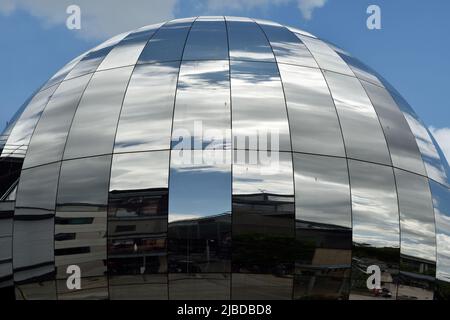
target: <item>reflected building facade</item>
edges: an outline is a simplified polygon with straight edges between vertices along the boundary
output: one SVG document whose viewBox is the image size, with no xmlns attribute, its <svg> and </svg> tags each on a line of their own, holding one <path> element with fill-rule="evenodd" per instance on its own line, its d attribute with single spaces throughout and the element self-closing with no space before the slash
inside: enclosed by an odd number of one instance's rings
<svg viewBox="0 0 450 320">
<path fill-rule="evenodd" d="M 184 299 L 328 299 L 338 300 L 381 299 L 423 300 L 450 299 L 450 167 L 435 140 L 407 102 L 382 77 L 343 50 L 304 31 L 272 22 L 238 17 L 194 17 L 148 26 L 114 37 L 69 62 L 30 97 L 18 111 L 0 137 L 0 297 L 7 299 L 147 299 L 151 300 Z M 381 289 L 367 290 L 367 267 L 374 265 L 381 267 Z M 69 290 L 66 284 L 70 264 L 81 268 L 81 290 Z M 276 130 L 279 139 L 261 143 L 255 136 L 269 129 Z"/>
</svg>

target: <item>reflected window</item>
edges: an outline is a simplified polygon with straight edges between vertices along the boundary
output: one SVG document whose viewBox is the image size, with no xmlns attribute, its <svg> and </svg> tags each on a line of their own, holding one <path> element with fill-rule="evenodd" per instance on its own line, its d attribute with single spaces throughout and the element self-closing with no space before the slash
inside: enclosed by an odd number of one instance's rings
<svg viewBox="0 0 450 320">
<path fill-rule="evenodd" d="M 68 133 L 75 113 L 82 95 L 92 75 L 90 74 L 63 82 L 55 92 L 42 115 L 31 140 L 29 149 L 24 164 L 24 168 L 27 168 L 61 160 Z"/>
<path fill-rule="evenodd" d="M 280 64 L 278 64 L 284 89 L 289 117 L 293 151 L 339 156 L 345 156 L 345 150 L 341 131 L 335 107 L 326 82 L 321 71 L 317 69 Z"/>
<path fill-rule="evenodd" d="M 349 164 L 352 199 L 353 234 L 352 289 L 350 299 L 359 299 L 363 297 L 376 299 L 381 298 L 396 298 L 400 253 L 399 214 L 393 168 L 373 164 L 350 160 Z M 372 265 L 380 266 L 381 276 L 382 294 L 370 291 L 366 287 L 367 278 L 366 269 Z"/>
<path fill-rule="evenodd" d="M 234 149 L 264 150 L 283 151 L 291 151 L 291 145 L 288 120 L 283 90 L 277 66 L 275 63 L 232 61 L 231 66 L 232 117 L 233 145 Z"/>
<path fill-rule="evenodd" d="M 95 284 L 104 283 L 106 272 L 107 247 L 106 240 L 108 192 L 111 162 L 111 156 L 102 156 L 100 157 L 88 158 L 66 161 L 62 162 L 57 201 L 57 209 L 55 221 L 55 262 L 57 269 L 57 279 L 64 282 L 67 278 L 66 269 L 68 265 L 76 264 L 81 268 L 82 279 L 82 289 L 84 283 L 90 283 L 88 279 L 96 276 Z M 82 296 L 89 291 L 77 292 L 67 292 L 66 286 L 58 287 L 58 298 L 63 300 L 66 295 L 74 294 Z M 107 288 L 107 283 L 105 288 L 97 288 L 93 291 L 103 294 Z"/>
<path fill-rule="evenodd" d="M 319 68 L 314 58 L 301 40 L 285 27 L 269 21 L 261 20 L 255 20 L 261 26 L 269 41 L 275 55 L 277 62 L 317 68 Z"/>
<path fill-rule="evenodd" d="M 348 294 L 348 279 L 350 275 L 352 239 L 351 224 L 351 203 L 347 163 L 346 159 L 324 157 L 302 154 L 294 154 L 296 205 L 296 240 L 297 254 L 295 267 L 296 279 L 294 283 L 295 298 L 300 299 L 315 297 L 325 299 L 341 299 Z M 326 284 L 331 285 L 328 290 Z"/>
<path fill-rule="evenodd" d="M 273 51 L 265 35 L 259 26 L 252 19 L 244 18 L 226 17 L 226 21 L 228 32 L 230 59 L 235 60 L 247 60 L 256 61 L 275 62 Z"/>
<path fill-rule="evenodd" d="M 14 280 L 19 289 L 30 299 L 56 299 L 54 276 L 55 265 L 54 267 L 53 236 L 55 204 L 60 164 L 56 163 L 22 171 L 21 178 L 18 189 L 14 222 L 13 244 L 14 266 Z M 50 291 L 42 290 L 42 297 L 36 287 L 41 287 L 43 282 Z"/>
<path fill-rule="evenodd" d="M 172 117 L 179 66 L 178 62 L 168 63 L 150 65 L 137 65 L 132 75 L 124 100 L 117 131 L 115 142 L 114 152 L 128 152 L 169 149 L 172 125 Z"/>
<path fill-rule="evenodd" d="M 246 151 L 236 150 L 234 155 L 233 172 L 233 272 L 265 274 L 292 274 L 295 252 L 294 244 L 295 232 L 295 213 L 292 158 L 291 154 L 285 153 Z"/>
<path fill-rule="evenodd" d="M 84 157 L 111 153 L 113 149 L 115 135 L 124 96 L 133 67 L 126 67 L 99 72 L 94 74 L 81 100 L 75 115 L 68 137 L 64 155 L 64 159 Z"/>
<path fill-rule="evenodd" d="M 187 151 L 182 152 L 173 150 L 171 156 L 170 179 L 169 216 L 169 272 L 180 273 L 230 272 L 231 242 L 231 151 L 208 150 L 204 151 L 192 151 L 192 158 L 186 158 Z"/>
<path fill-rule="evenodd" d="M 228 60 L 228 52 L 227 35 L 225 21 L 223 20 L 197 20 L 194 22 L 189 34 L 183 56 L 183 60 Z"/>
<path fill-rule="evenodd" d="M 181 19 L 179 20 L 173 20 L 167 23 L 158 30 L 148 42 L 141 54 L 138 60 L 138 64 L 149 63 L 158 63 L 166 61 L 176 61 L 181 60 L 186 39 L 194 19 Z"/>
<path fill-rule="evenodd" d="M 230 149 L 231 129 L 230 86 L 229 77 L 229 61 L 220 61 L 183 62 L 181 66 L 177 89 L 176 100 L 173 123 L 172 144 L 173 149 Z"/>
<path fill-rule="evenodd" d="M 151 152 L 114 155 L 112 164 L 108 214 L 108 273 L 113 277 L 121 275 L 135 275 L 159 273 L 167 272 L 166 252 L 168 195 L 169 151 Z M 143 286 L 146 281 L 142 281 Z"/>
<path fill-rule="evenodd" d="M 393 99 L 389 94 L 386 89 L 379 87 L 364 81 L 361 81 L 376 111 L 384 131 L 391 156 L 393 165 L 396 167 L 420 174 L 425 176 L 425 168 L 416 142 L 403 115 Z"/>
<path fill-rule="evenodd" d="M 391 161 L 385 137 L 376 113 L 367 95 L 358 79 L 332 72 L 325 71 L 324 73 L 332 94 L 340 121 L 348 158 L 356 159 L 390 165 Z"/>
</svg>

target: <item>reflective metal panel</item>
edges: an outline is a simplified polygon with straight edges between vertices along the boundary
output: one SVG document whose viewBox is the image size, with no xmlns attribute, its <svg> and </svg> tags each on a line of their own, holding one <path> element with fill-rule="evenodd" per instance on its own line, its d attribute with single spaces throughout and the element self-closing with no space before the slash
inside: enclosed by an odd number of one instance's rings
<svg viewBox="0 0 450 320">
<path fill-rule="evenodd" d="M 310 52 L 299 38 L 285 27 L 269 21 L 261 20 L 255 20 L 262 28 L 268 39 L 275 55 L 277 62 L 317 68 L 319 67 Z"/>
<path fill-rule="evenodd" d="M 30 144 L 24 164 L 24 168 L 26 168 L 62 160 L 63 151 L 72 121 L 82 95 L 92 75 L 90 74 L 63 82 L 55 92 L 52 97 L 42 115 L 36 127 L 35 132 L 30 142 Z"/>
<path fill-rule="evenodd" d="M 259 26 L 255 22 L 250 19 L 230 17 L 226 17 L 226 22 L 228 31 L 229 47 L 229 55 L 232 60 L 247 60 L 258 61 L 275 62 L 274 54 L 265 35 Z"/>
<path fill-rule="evenodd" d="M 40 89 L 41 91 L 46 89 L 64 80 L 66 77 L 71 71 L 80 61 L 82 59 L 90 52 L 86 52 L 72 60 L 62 68 L 54 75 L 50 78 L 44 86 Z"/>
<path fill-rule="evenodd" d="M 306 46 L 310 51 L 314 57 L 318 64 L 321 69 L 332 71 L 350 76 L 354 76 L 354 74 L 350 68 L 338 54 L 333 50 L 324 42 L 320 40 L 305 36 L 297 34 L 296 35 Z"/>
<path fill-rule="evenodd" d="M 230 274 L 211 273 L 205 274 L 206 273 L 190 274 L 175 274 L 169 274 L 169 300 L 230 300 Z"/>
<path fill-rule="evenodd" d="M 393 166 L 423 175 L 425 175 L 425 168 L 416 142 L 403 115 L 393 99 L 385 89 L 361 80 L 361 82 L 371 100 L 373 106 L 376 111 L 383 129 L 389 149 L 392 160 Z"/>
<path fill-rule="evenodd" d="M 397 184 L 400 210 L 401 244 L 401 251 L 402 255 L 408 256 L 434 262 L 436 261 L 436 243 L 434 214 L 429 186 L 426 178 L 400 170 L 395 169 L 395 175 Z"/>
<path fill-rule="evenodd" d="M 122 39 L 126 37 L 128 33 L 124 33 L 116 36 L 106 41 L 93 49 L 86 54 L 76 65 L 68 74 L 65 79 L 67 80 L 89 73 L 95 72 L 104 59 L 111 51 Z"/>
<path fill-rule="evenodd" d="M 231 116 L 230 97 L 229 64 L 228 60 L 220 61 L 183 62 L 181 66 L 176 95 L 176 103 L 174 111 L 172 142 L 172 148 L 181 149 L 221 149 L 230 148 L 231 141 Z"/>
<path fill-rule="evenodd" d="M 143 31 L 139 31 L 131 33 L 127 36 L 112 49 L 99 66 L 97 70 L 103 70 L 120 67 L 134 65 L 137 61 L 146 44 L 153 35 L 159 29 L 160 25 L 156 25 L 152 28 L 149 28 Z"/>
<path fill-rule="evenodd" d="M 138 60 L 138 64 L 147 63 L 155 63 L 167 61 L 176 61 L 181 60 L 186 39 L 194 19 L 182 19 L 178 21 L 175 20 L 168 22 L 157 31 L 144 48 Z"/>
<path fill-rule="evenodd" d="M 436 224 L 436 235 L 437 257 L 437 262 L 436 279 L 450 283 L 450 190 L 431 180 L 430 184 L 433 200 Z"/>
<path fill-rule="evenodd" d="M 138 65 L 133 72 L 124 100 L 117 131 L 114 149 L 114 152 L 127 152 L 168 149 L 170 148 L 170 141 L 172 125 L 172 116 L 174 104 L 174 99 L 179 68 L 179 62 L 168 63 L 149 65 Z"/>
<path fill-rule="evenodd" d="M 348 157 L 373 162 L 385 164 L 392 164 L 384 135 L 376 113 L 368 97 L 358 79 L 351 77 L 342 75 L 332 72 L 325 71 L 324 73 L 332 94 L 341 124 L 343 134 Z"/>
<path fill-rule="evenodd" d="M 430 178 L 434 180 L 450 187 L 450 170 L 446 161 L 436 142 L 433 139 L 431 134 L 424 123 L 420 119 L 403 97 L 393 88 L 385 82 L 386 87 L 403 113 L 415 138 L 421 153 L 425 166 L 427 174 Z"/>
<path fill-rule="evenodd" d="M 199 20 L 195 21 L 189 33 L 189 34 L 183 56 L 183 60 L 226 60 L 229 58 L 228 51 L 227 35 L 225 21 L 223 20 L 217 20 L 211 21 Z"/>
<path fill-rule="evenodd" d="M 58 283 L 58 298 L 63 299 L 73 297 L 85 298 L 96 297 L 101 298 L 107 296 L 106 266 L 107 252 L 106 236 L 107 230 L 107 213 L 108 195 L 111 161 L 111 156 L 104 156 L 100 157 L 88 158 L 66 161 L 62 163 L 57 200 L 57 209 L 55 221 L 55 261 Z M 80 266 L 82 279 L 82 289 L 69 291 L 65 285 L 68 275 L 65 268 L 70 265 Z"/>
<path fill-rule="evenodd" d="M 379 86 L 384 87 L 380 80 L 378 74 L 373 70 L 362 62 L 343 50 L 333 45 L 328 44 L 348 65 L 356 76 L 358 78 L 369 82 Z"/>
<path fill-rule="evenodd" d="M 133 67 L 126 67 L 99 72 L 94 74 L 81 100 L 77 110 L 68 136 L 67 143 L 64 154 L 64 159 L 76 158 L 96 155 L 107 154 L 113 151 L 114 140 L 123 99 Z"/>
<path fill-rule="evenodd" d="M 283 151 L 290 151 L 291 149 L 289 126 L 283 90 L 276 64 L 272 63 L 237 61 L 231 61 L 232 119 L 233 149 L 240 149 L 264 150 Z"/>
<path fill-rule="evenodd" d="M 348 172 L 346 159 L 325 157 L 301 154 L 294 154 L 296 205 L 296 243 L 297 251 L 295 269 L 297 281 L 294 282 L 294 290 L 298 292 L 296 298 L 302 299 L 317 295 L 337 299 L 349 293 L 346 289 L 350 275 L 352 242 L 351 221 L 351 204 Z M 332 286 L 327 290 L 325 286 L 321 288 L 320 282 L 335 282 L 338 287 Z M 325 276 L 331 278 L 326 280 Z"/>
<path fill-rule="evenodd" d="M 232 284 L 231 299 L 236 300 L 290 300 L 292 297 L 292 276 L 288 276 L 281 273 L 276 275 L 267 274 L 239 273 L 232 273 Z"/>
<path fill-rule="evenodd" d="M 111 300 L 168 300 L 168 278 L 167 274 L 144 274 L 141 275 L 110 276 L 108 280 L 109 284 L 109 296 Z"/>
<path fill-rule="evenodd" d="M 30 140 L 36 126 L 47 104 L 57 87 L 56 85 L 38 93 L 33 97 L 20 117 L 11 132 L 5 146 L 3 148 L 1 156 L 5 157 L 9 156 L 17 158 L 22 158 L 25 156 L 28 146 Z"/>
<path fill-rule="evenodd" d="M 262 279 L 267 278 L 274 283 L 277 299 L 290 299 L 292 291 L 292 280 L 287 277 L 293 273 L 294 260 L 296 255 L 295 240 L 295 213 L 292 159 L 292 155 L 288 153 L 245 151 L 237 150 L 234 155 L 233 170 L 233 251 L 232 263 L 233 277 L 233 289 L 232 298 L 259 299 L 261 294 L 269 294 L 266 290 L 267 284 Z M 246 280 L 247 275 L 241 275 L 242 281 L 252 281 L 245 286 L 250 286 L 248 295 L 238 295 L 240 279 L 235 277 L 235 273 L 267 274 L 267 276 L 251 276 Z M 279 281 L 284 284 L 281 289 Z"/>
<path fill-rule="evenodd" d="M 231 151 L 210 150 L 202 151 L 198 150 L 192 151 L 191 158 L 185 155 L 190 152 L 173 150 L 171 156 L 170 176 L 169 217 L 169 272 L 176 273 L 197 273 L 212 272 L 221 273 L 230 271 L 231 242 Z"/>
<path fill-rule="evenodd" d="M 351 160 L 349 164 L 352 199 L 353 233 L 352 285 L 350 299 L 365 299 L 369 298 L 380 299 L 391 297 L 395 299 L 397 292 L 397 281 L 399 269 L 400 247 L 399 220 L 399 214 L 393 168 Z M 369 290 L 366 283 L 369 275 L 366 274 L 367 268 L 372 265 L 380 267 L 381 271 L 381 284 L 383 291 L 379 293 Z"/>
<path fill-rule="evenodd" d="M 433 292 L 436 267 L 436 244 L 435 221 L 430 190 L 427 178 L 413 174 L 397 169 L 394 170 L 397 185 L 400 213 L 401 256 L 400 265 L 400 273 L 398 299 L 410 299 L 429 300 L 433 299 Z"/>
<path fill-rule="evenodd" d="M 347 300 L 349 295 L 349 282 L 347 278 L 327 276 L 305 275 L 296 275 L 294 281 L 294 286 L 293 299 L 298 300 Z"/>
<path fill-rule="evenodd" d="M 53 236 L 55 204 L 60 163 L 57 163 L 22 171 L 18 192 L 14 219 L 13 254 L 14 280 L 20 291 L 29 299 L 56 299 L 56 289 L 54 279 L 54 268 Z M 46 283 L 47 291 L 41 290 L 41 283 Z"/>
<path fill-rule="evenodd" d="M 132 295 L 137 297 L 139 291 L 148 288 L 152 291 L 148 294 L 161 294 L 159 281 L 152 285 L 153 281 L 146 281 L 144 276 L 128 277 L 120 277 L 124 275 L 139 275 L 161 273 L 167 273 L 167 228 L 169 151 L 122 154 L 114 155 L 112 164 L 109 197 L 108 220 L 108 275 L 115 281 L 114 289 L 119 296 L 121 290 L 125 290 Z M 110 289 L 114 288 L 110 282 Z"/>
<path fill-rule="evenodd" d="M 345 152 L 343 139 L 335 107 L 326 82 L 321 71 L 316 69 L 289 65 L 279 64 L 279 68 L 286 98 L 292 141 L 292 145 L 293 151 L 340 156 L 345 156 Z"/>
</svg>

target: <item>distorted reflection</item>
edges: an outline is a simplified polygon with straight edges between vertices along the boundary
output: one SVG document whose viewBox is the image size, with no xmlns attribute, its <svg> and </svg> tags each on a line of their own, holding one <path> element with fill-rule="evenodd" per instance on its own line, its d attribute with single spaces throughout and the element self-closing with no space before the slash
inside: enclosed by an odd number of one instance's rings
<svg viewBox="0 0 450 320">
<path fill-rule="evenodd" d="M 13 249 L 14 269 L 14 280 L 19 293 L 27 299 L 56 299 L 54 254 L 53 249 L 53 235 L 56 194 L 60 164 L 58 163 L 22 171 L 17 197 L 14 219 Z M 41 285 L 49 290 L 40 291 Z"/>
<path fill-rule="evenodd" d="M 111 156 L 96 157 L 66 161 L 62 164 L 58 190 L 57 207 L 55 222 L 55 260 L 58 283 L 58 299 L 70 298 L 74 296 L 80 298 L 107 298 L 108 290 L 106 276 L 107 244 L 106 245 L 108 192 L 111 162 Z M 78 265 L 82 272 L 82 290 L 70 292 L 64 284 L 67 278 L 66 267 L 73 264 Z"/>
<path fill-rule="evenodd" d="M 289 117 L 293 151 L 340 156 L 345 156 L 344 144 L 335 107 L 326 82 L 321 71 L 316 69 L 289 65 L 278 64 L 284 89 Z"/>
<path fill-rule="evenodd" d="M 194 20 L 194 18 L 190 19 L 172 20 L 161 27 L 148 42 L 141 54 L 138 60 L 138 64 L 147 63 L 157 63 L 167 61 L 176 61 L 181 60 L 187 36 Z"/>
<path fill-rule="evenodd" d="M 174 274 L 169 274 L 169 296 L 170 300 L 230 300 L 230 274 L 220 273 L 209 273 L 183 274 L 176 273 Z"/>
<path fill-rule="evenodd" d="M 350 68 L 338 54 L 333 50 L 324 42 L 320 40 L 312 38 L 307 36 L 296 34 L 296 35 L 306 46 L 312 54 L 317 62 L 320 68 L 326 70 L 333 71 L 338 73 L 353 76 L 355 76 Z"/>
<path fill-rule="evenodd" d="M 265 35 L 259 26 L 255 22 L 248 18 L 226 17 L 226 22 L 228 31 L 229 47 L 229 51 L 230 59 L 235 60 L 249 60 L 256 61 L 275 62 L 274 54 Z"/>
<path fill-rule="evenodd" d="M 397 294 L 397 282 L 399 269 L 400 249 L 399 220 L 399 214 L 393 169 L 379 165 L 349 160 L 350 181 L 352 196 L 353 241 L 352 274 L 352 283 L 350 299 L 364 299 L 369 298 L 378 299 L 391 298 L 395 299 Z M 382 289 L 378 291 L 369 291 L 366 284 L 367 278 L 366 269 L 372 265 L 380 266 L 381 272 L 381 281 Z"/>
<path fill-rule="evenodd" d="M 111 153 L 113 149 L 115 135 L 124 96 L 133 67 L 127 67 L 102 71 L 94 74 L 79 104 L 68 136 L 64 154 L 64 159 L 70 159 Z"/>
<path fill-rule="evenodd" d="M 66 77 L 72 70 L 89 52 L 89 51 L 80 55 L 72 60 L 62 68 L 54 75 L 49 79 L 41 89 L 42 90 L 44 90 L 54 85 L 63 81 Z"/>
<path fill-rule="evenodd" d="M 63 82 L 54 93 L 43 113 L 36 127 L 28 149 L 24 164 L 24 168 L 28 168 L 42 164 L 55 162 L 61 160 L 63 155 L 63 151 L 72 121 L 82 95 L 93 74 L 90 74 Z"/>
<path fill-rule="evenodd" d="M 382 87 L 384 87 L 380 80 L 378 74 L 372 69 L 366 65 L 356 58 L 352 56 L 347 52 L 333 45 L 328 43 L 328 44 L 347 64 L 351 69 L 356 76 L 358 78 Z"/>
<path fill-rule="evenodd" d="M 350 275 L 352 239 L 351 224 L 351 206 L 347 164 L 347 159 L 321 157 L 317 156 L 298 154 L 294 154 L 296 205 L 296 242 L 297 252 L 295 268 L 296 278 L 294 284 L 295 298 L 304 299 L 312 298 L 329 299 L 344 299 L 348 294 L 348 279 Z M 326 283 L 331 286 L 328 291 Z"/>
<path fill-rule="evenodd" d="M 196 20 L 193 25 L 189 33 L 183 55 L 183 60 L 229 60 L 228 52 L 227 35 L 225 22 L 223 19 L 219 20 Z"/>
<path fill-rule="evenodd" d="M 229 61 L 221 61 L 183 62 L 181 66 L 177 89 L 176 100 L 173 123 L 172 144 L 172 148 L 177 149 L 230 149 L 231 121 L 230 92 L 229 71 Z"/>
<path fill-rule="evenodd" d="M 232 287 L 231 296 L 233 300 L 290 300 L 292 296 L 292 285 L 293 279 L 292 275 L 277 274 L 264 274 L 242 273 L 232 273 Z"/>
<path fill-rule="evenodd" d="M 361 82 L 370 99 L 377 114 L 385 135 L 392 161 L 394 166 L 403 169 L 423 175 L 425 175 L 425 168 L 416 142 L 403 115 L 393 99 L 389 94 L 386 89 L 377 86 L 364 81 Z"/>
<path fill-rule="evenodd" d="M 391 160 L 385 137 L 376 113 L 367 95 L 358 79 L 332 72 L 325 71 L 324 73 L 332 94 L 340 121 L 341 125 L 348 157 L 367 161 L 391 165 Z"/>
<path fill-rule="evenodd" d="M 128 35 L 113 48 L 105 58 L 100 65 L 97 70 L 103 70 L 120 67 L 132 65 L 136 64 L 137 61 L 146 44 L 159 28 L 162 24 L 158 24 L 141 31 L 132 32 Z"/>
<path fill-rule="evenodd" d="M 255 20 L 262 28 L 268 39 L 275 55 L 277 62 L 317 68 L 319 68 L 315 60 L 309 51 L 300 39 L 292 32 L 287 29 L 287 28 L 276 23 L 264 20 Z"/>
<path fill-rule="evenodd" d="M 414 135 L 424 162 L 427 174 L 430 178 L 434 180 L 450 187 L 450 170 L 443 154 L 439 150 L 439 146 L 434 140 L 430 132 L 411 107 L 401 95 L 391 86 L 384 80 L 383 83 L 403 113 L 409 125 L 409 127 Z"/>
<path fill-rule="evenodd" d="M 168 63 L 149 65 L 137 65 L 130 80 L 124 100 L 119 122 L 115 141 L 114 152 L 127 152 L 170 149 L 170 141 L 174 100 L 179 67 L 179 62 Z"/>
<path fill-rule="evenodd" d="M 232 115 L 233 145 L 234 149 L 270 150 L 277 151 L 290 151 L 291 147 L 288 121 L 285 101 L 280 78 L 276 64 L 272 63 L 254 62 L 232 61 L 231 66 Z M 270 141 L 267 140 L 269 135 Z"/>
<path fill-rule="evenodd" d="M 398 299 L 410 299 L 429 300 L 433 299 L 434 280 L 436 269 L 436 242 L 434 213 L 432 204 L 432 200 L 427 178 L 416 175 L 397 169 L 394 170 L 397 185 L 400 213 L 401 254 Z"/>
<path fill-rule="evenodd" d="M 169 150 L 161 152 L 150 152 L 114 155 L 112 162 L 108 215 L 108 273 L 115 283 L 113 287 L 110 283 L 110 288 L 118 295 L 124 290 L 131 295 L 137 297 L 139 291 L 146 290 L 150 291 L 143 298 L 164 296 L 164 291 L 167 291 L 166 282 L 163 287 L 159 281 L 153 282 L 153 277 L 143 277 L 144 274 L 167 273 L 167 220 L 168 198 Z"/>
<path fill-rule="evenodd" d="M 436 279 L 450 283 L 450 190 L 433 181 L 430 181 L 430 185 L 432 194 L 436 223 L 436 235 L 437 257 L 437 262 Z M 450 297 L 450 293 L 448 293 L 448 297 Z"/>
<path fill-rule="evenodd" d="M 197 151 L 194 156 L 202 157 L 204 161 L 196 161 L 184 163 L 179 159 L 180 155 L 177 151 L 172 151 L 170 171 L 169 227 L 169 272 L 178 273 L 230 272 L 231 238 L 231 167 L 230 158 L 224 157 L 225 153 L 231 153 L 231 151 L 208 150 L 210 151 Z M 218 156 L 224 160 L 220 162 L 209 161 Z"/>
<path fill-rule="evenodd" d="M 41 116 L 43 111 L 55 90 L 56 90 L 57 86 L 53 86 L 36 94 L 30 101 L 26 108 L 16 123 L 10 134 L 1 154 L 2 157 L 24 158 L 27 151 L 30 140 L 34 130 Z"/>
<path fill-rule="evenodd" d="M 64 79 L 67 80 L 83 75 L 94 72 L 98 69 L 99 66 L 105 58 L 111 51 L 122 39 L 126 37 L 128 33 L 122 33 L 106 41 L 85 54 L 82 58 L 72 69 Z"/>
<path fill-rule="evenodd" d="M 291 294 L 287 295 L 287 291 L 292 292 L 292 278 L 295 255 L 295 214 L 292 157 L 290 153 L 282 153 L 278 154 L 275 162 L 263 160 L 262 152 L 246 151 L 246 159 L 254 159 L 258 161 L 239 161 L 238 155 L 234 155 L 233 174 L 233 262 L 232 269 L 234 273 L 266 274 L 267 277 L 249 276 L 248 281 L 253 280 L 249 284 L 253 293 L 249 292 L 245 299 L 259 299 L 259 295 L 255 291 L 265 292 L 266 284 L 262 279 L 267 278 L 273 279 L 275 288 L 280 280 L 284 286 L 279 288 L 283 293 L 278 298 L 290 298 Z M 233 277 L 233 292 L 239 287 L 237 278 Z M 233 294 L 233 299 L 238 297 Z M 238 153 L 243 151 L 234 151 Z"/>
</svg>

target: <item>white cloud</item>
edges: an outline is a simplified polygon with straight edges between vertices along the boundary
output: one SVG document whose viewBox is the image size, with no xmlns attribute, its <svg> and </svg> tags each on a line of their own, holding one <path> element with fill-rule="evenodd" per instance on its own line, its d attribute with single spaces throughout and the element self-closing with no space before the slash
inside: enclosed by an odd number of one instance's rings
<svg viewBox="0 0 450 320">
<path fill-rule="evenodd" d="M 206 0 L 206 6 L 207 10 L 214 12 L 220 12 L 220 10 L 230 9 L 233 10 L 247 10 L 257 8 L 267 8 L 271 5 L 283 5 L 296 2 L 299 9 L 306 20 L 311 20 L 313 12 L 316 8 L 321 8 L 326 4 L 327 0 L 230 0 L 226 1 L 222 0 Z"/>
<path fill-rule="evenodd" d="M 65 9 L 70 5 L 75 4 L 81 7 L 81 30 L 78 31 L 82 37 L 89 38 L 103 38 L 147 25 L 174 18 L 174 10 L 177 0 L 166 0 L 162 1 L 154 0 L 135 0 L 131 1 L 115 0 L 28 0 L 0 0 L 0 13 L 4 15 L 10 14 L 16 10 L 23 10 L 43 21 L 45 26 L 64 25 L 68 16 Z"/>
<path fill-rule="evenodd" d="M 310 20 L 312 18 L 312 14 L 313 12 L 316 8 L 320 8 L 324 6 L 327 0 L 298 0 L 298 7 L 300 10 L 303 16 L 306 20 Z"/>
<path fill-rule="evenodd" d="M 441 128 L 429 127 L 430 130 L 436 140 L 444 153 L 446 157 L 448 162 L 450 162 L 450 128 Z"/>
<path fill-rule="evenodd" d="M 100 39 L 147 25 L 167 20 L 173 18 L 175 9 L 178 2 L 184 0 L 136 0 L 130 1 L 114 0 L 0 0 L 0 14 L 8 15 L 17 10 L 22 10 L 40 19 L 46 28 L 58 25 L 64 25 L 68 16 L 65 9 L 70 5 L 78 5 L 81 9 L 81 30 L 76 31 L 81 37 L 88 38 Z M 292 3 L 297 5 L 304 18 L 308 20 L 312 18 L 313 11 L 324 6 L 328 0 L 202 0 L 196 2 L 193 6 L 194 11 L 199 14 L 207 14 L 211 13 L 222 14 L 228 10 L 239 12 L 257 8 L 267 10 L 272 6 L 286 5 Z"/>
</svg>

